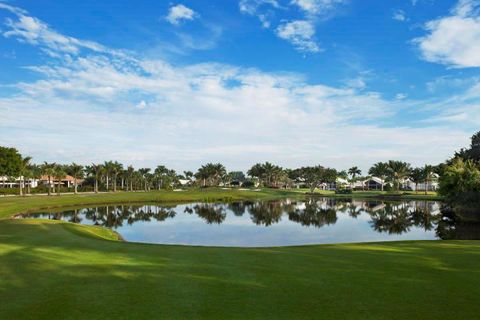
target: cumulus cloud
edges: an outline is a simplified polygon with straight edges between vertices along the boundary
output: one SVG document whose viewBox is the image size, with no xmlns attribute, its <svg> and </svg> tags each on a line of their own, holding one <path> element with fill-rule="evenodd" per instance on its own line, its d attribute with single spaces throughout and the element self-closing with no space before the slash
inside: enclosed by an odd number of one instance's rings
<svg viewBox="0 0 480 320">
<path fill-rule="evenodd" d="M 422 56 L 425 60 L 458 68 L 473 67 L 480 67 L 480 15 L 479 13 L 480 1 L 476 0 L 460 0 L 452 10 L 450 15 L 445 17 L 430 21 L 424 26 L 428 34 L 422 37 L 414 39 L 414 43 L 418 46 Z"/>
<path fill-rule="evenodd" d="M 348 0 L 292 0 L 291 3 L 297 6 L 304 11 L 311 15 L 315 15 L 324 14 L 336 8 L 338 5 L 345 4 Z"/>
<path fill-rule="evenodd" d="M 441 161 L 465 143 L 467 135 L 460 129 L 438 126 L 421 127 L 398 124 L 392 128 L 388 126 L 395 114 L 404 110 L 403 102 L 385 99 L 378 93 L 355 87 L 337 87 L 307 83 L 301 75 L 269 72 L 225 64 L 209 63 L 175 66 L 164 60 L 150 60 L 139 58 L 133 53 L 122 53 L 96 44 L 92 46 L 85 46 L 83 41 L 55 32 L 48 25 L 24 12 L 7 22 L 7 35 L 40 48 L 48 48 L 52 53 L 47 63 L 28 67 L 32 71 L 38 73 L 38 79 L 10 84 L 18 90 L 15 95 L 0 93 L 0 144 L 15 146 L 25 153 L 33 155 L 36 161 L 77 161 L 83 163 L 113 159 L 139 166 L 154 166 L 160 161 L 178 170 L 192 169 L 208 161 L 220 161 L 228 165 L 230 169 L 245 169 L 254 162 L 269 160 L 285 166 L 296 166 L 318 163 L 342 169 L 354 163 L 366 169 L 373 161 L 399 158 L 418 164 Z M 37 33 L 35 27 L 28 29 L 35 37 L 18 32 L 18 24 L 24 25 L 33 20 L 43 30 Z M 287 29 L 284 36 L 296 33 L 297 28 Z M 473 90 L 470 94 L 469 104 L 479 90 Z"/>
<path fill-rule="evenodd" d="M 393 14 L 392 18 L 395 20 L 402 22 L 407 20 L 405 13 L 403 10 L 396 10 Z"/>
<path fill-rule="evenodd" d="M 183 21 L 188 20 L 192 20 L 195 18 L 196 14 L 193 10 L 187 7 L 182 4 L 178 4 L 169 8 L 169 10 L 168 14 L 165 18 L 168 22 L 174 25 L 178 25 Z"/>
<path fill-rule="evenodd" d="M 293 44 L 293 45 L 297 50 L 305 52 L 319 52 L 320 48 L 317 44 L 315 40 L 315 28 L 312 22 L 304 20 L 294 20 L 296 21 L 287 22 L 278 26 L 276 32 L 279 37 L 288 41 Z"/>
<path fill-rule="evenodd" d="M 292 0 L 285 5 L 281 5 L 277 0 L 241 0 L 239 3 L 239 8 L 242 13 L 255 16 L 259 19 L 264 28 L 269 28 L 273 25 L 272 19 L 275 15 L 275 10 L 288 11 L 294 7 L 299 9 L 303 14 L 304 18 L 291 21 L 280 21 L 274 30 L 277 36 L 282 39 L 289 41 L 298 51 L 303 52 L 315 53 L 321 51 L 314 37 L 316 32 L 316 25 L 318 20 L 329 18 L 338 6 L 347 2 L 347 0 Z"/>
</svg>

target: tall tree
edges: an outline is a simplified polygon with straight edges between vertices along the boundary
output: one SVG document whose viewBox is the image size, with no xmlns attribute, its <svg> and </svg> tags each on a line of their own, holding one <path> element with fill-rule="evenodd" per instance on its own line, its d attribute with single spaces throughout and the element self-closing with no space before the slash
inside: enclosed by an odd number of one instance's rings
<svg viewBox="0 0 480 320">
<path fill-rule="evenodd" d="M 94 192 L 97 193 L 98 193 L 99 189 L 99 180 L 103 170 L 103 166 L 100 164 L 96 164 L 92 163 L 92 165 L 86 167 L 86 170 L 89 175 L 94 179 Z"/>
<path fill-rule="evenodd" d="M 148 175 L 151 170 L 150 168 L 141 168 L 138 170 L 141 175 L 142 179 L 144 183 L 144 190 L 147 191 L 148 191 L 148 185 L 147 187 L 148 181 L 149 176 Z"/>
<path fill-rule="evenodd" d="M 435 177 L 435 167 L 431 165 L 425 165 L 422 169 L 422 173 L 425 185 L 425 194 L 426 196 L 431 182 Z"/>
<path fill-rule="evenodd" d="M 411 167 L 409 163 L 404 162 L 400 161 L 391 160 L 388 162 L 389 170 L 389 175 L 394 184 L 396 190 L 399 190 L 401 181 L 406 178 L 409 174 L 411 170 Z"/>
<path fill-rule="evenodd" d="M 165 167 L 166 166 L 160 165 L 155 168 L 154 173 L 156 179 L 158 183 L 157 182 L 157 186 L 158 190 L 162 189 L 163 187 L 164 182 L 168 175 L 170 170 Z"/>
<path fill-rule="evenodd" d="M 112 175 L 113 171 L 114 165 L 113 161 L 105 161 L 102 167 L 102 171 L 105 178 L 105 182 L 107 191 L 111 190 L 110 189 L 110 179 Z"/>
<path fill-rule="evenodd" d="M 20 153 L 14 148 L 4 147 L 0 146 L 0 176 L 3 180 L 2 187 L 4 187 L 6 178 L 11 177 L 17 178 L 20 176 L 22 167 L 22 157 Z"/>
<path fill-rule="evenodd" d="M 129 165 L 126 170 L 127 182 L 127 192 L 129 188 L 131 192 L 132 190 L 133 192 L 133 184 L 135 169 L 134 170 L 133 166 Z"/>
<path fill-rule="evenodd" d="M 413 169 L 412 169 L 409 175 L 409 177 L 415 185 L 415 193 L 418 193 L 418 184 L 426 180 L 424 178 L 424 173 L 423 168 L 415 168 Z"/>
<path fill-rule="evenodd" d="M 444 174 L 440 179 L 440 186 L 439 193 L 447 198 L 447 200 L 455 200 L 465 194 L 471 193 L 476 195 L 477 200 L 480 189 L 480 167 L 472 160 L 464 160 L 461 158 L 456 158 L 451 165 L 447 166 Z"/>
<path fill-rule="evenodd" d="M 382 181 L 381 187 L 381 191 L 384 191 L 384 187 L 385 183 L 390 171 L 388 163 L 382 162 L 378 162 L 373 165 L 369 170 L 369 174 L 373 176 L 375 176 L 381 179 Z"/>
<path fill-rule="evenodd" d="M 42 174 L 46 176 L 48 181 L 47 183 L 48 195 L 50 196 L 52 192 L 52 189 L 54 189 L 54 184 L 52 180 L 55 174 L 55 168 L 56 164 L 55 163 L 51 163 L 45 162 L 41 165 L 41 170 Z"/>
<path fill-rule="evenodd" d="M 471 143 L 469 148 L 464 148 L 460 150 L 461 151 L 455 153 L 455 157 L 453 158 L 461 158 L 464 160 L 472 160 L 478 162 L 480 162 L 480 131 L 476 133 L 471 137 Z M 450 161 L 450 165 L 451 163 L 453 161 Z"/>
<path fill-rule="evenodd" d="M 67 169 L 67 173 L 69 173 L 74 179 L 74 194 L 77 194 L 78 192 L 78 179 L 79 179 L 83 178 L 84 172 L 85 170 L 83 166 L 75 163 L 74 161 L 73 163 L 68 166 Z"/>
<path fill-rule="evenodd" d="M 356 179 L 357 176 L 361 175 L 361 170 L 356 166 L 352 166 L 348 171 L 348 173 L 351 177 L 352 187 L 353 189 L 353 183 L 355 183 Z"/>
<path fill-rule="evenodd" d="M 54 177 L 58 182 L 57 191 L 57 195 L 60 196 L 61 192 L 61 187 L 63 183 L 62 180 L 65 178 L 66 174 L 64 166 L 59 164 L 56 164 L 54 167 Z"/>
<path fill-rule="evenodd" d="M 32 158 L 28 156 L 24 158 L 22 158 L 21 165 L 19 181 L 19 194 L 20 196 L 24 195 L 24 188 L 26 180 L 25 178 L 27 174 L 28 176 L 29 174 L 28 170 L 29 171 L 31 164 L 30 162 Z"/>
<path fill-rule="evenodd" d="M 116 161 L 115 162 L 111 162 L 110 167 L 110 171 L 112 175 L 112 179 L 113 191 L 116 192 L 117 190 L 118 176 L 123 170 L 123 165 Z"/>
</svg>

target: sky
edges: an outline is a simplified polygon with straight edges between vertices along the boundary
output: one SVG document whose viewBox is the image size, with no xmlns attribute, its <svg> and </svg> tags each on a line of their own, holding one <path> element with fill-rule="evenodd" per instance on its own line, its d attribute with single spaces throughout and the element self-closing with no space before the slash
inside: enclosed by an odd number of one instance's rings
<svg viewBox="0 0 480 320">
<path fill-rule="evenodd" d="M 366 171 L 373 163 L 391 159 L 407 161 L 416 166 L 440 163 L 469 143 L 469 137 L 480 129 L 480 0 L 248 0 L 110 1 L 0 0 L 0 145 L 15 147 L 39 163 L 45 161 L 86 164 L 114 160 L 140 167 L 154 167 L 161 164 L 177 170 L 194 170 L 206 162 L 221 162 L 230 170 L 247 170 L 253 163 L 269 161 L 287 168 L 319 164 L 342 170 L 355 165 Z"/>
</svg>

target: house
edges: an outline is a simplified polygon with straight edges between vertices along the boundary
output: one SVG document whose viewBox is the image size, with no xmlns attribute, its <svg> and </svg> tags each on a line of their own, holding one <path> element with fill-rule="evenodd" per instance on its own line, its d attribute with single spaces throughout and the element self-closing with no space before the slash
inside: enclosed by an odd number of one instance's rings
<svg viewBox="0 0 480 320">
<path fill-rule="evenodd" d="M 438 179 L 438 175 L 435 176 L 432 180 L 427 183 L 423 182 L 416 185 L 412 180 L 408 179 L 405 180 L 402 184 L 402 188 L 405 189 L 415 191 L 437 191 L 439 186 Z"/>
<path fill-rule="evenodd" d="M 372 177 L 364 181 L 365 187 L 365 189 L 370 190 L 382 190 L 382 186 L 385 187 L 386 185 L 385 181 L 377 177 Z"/>
<path fill-rule="evenodd" d="M 22 180 L 25 187 L 29 186 L 32 188 L 34 188 L 38 186 L 39 181 L 38 179 L 30 178 L 24 179 L 24 177 L 22 176 L 15 178 L 13 178 L 5 176 L 1 176 L 0 179 L 0 188 L 19 188 L 22 182 Z"/>
<path fill-rule="evenodd" d="M 69 175 L 67 175 L 62 179 L 60 181 L 52 176 L 49 177 L 45 175 L 42 175 L 39 180 L 42 184 L 47 185 L 53 185 L 53 186 L 61 184 L 62 186 L 66 186 L 68 188 L 74 187 L 75 183 L 75 178 Z M 84 181 L 83 179 L 77 179 L 77 186 L 81 186 Z"/>
</svg>

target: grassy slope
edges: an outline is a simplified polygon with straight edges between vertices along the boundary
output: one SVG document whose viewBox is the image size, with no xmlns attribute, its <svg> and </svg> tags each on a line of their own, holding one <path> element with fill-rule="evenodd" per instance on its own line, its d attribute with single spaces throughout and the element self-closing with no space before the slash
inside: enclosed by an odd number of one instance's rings
<svg viewBox="0 0 480 320">
<path fill-rule="evenodd" d="M 480 241 L 439 241 L 330 245 L 258 249 L 213 248 L 151 245 L 119 242 L 114 234 L 105 229 L 48 221 L 2 220 L 0 226 L 0 319 L 74 319 L 78 318 L 99 319 L 159 318 L 176 319 L 198 318 L 219 319 L 437 319 L 474 319 L 480 314 Z M 4 217 L 9 213 L 27 210 L 29 206 L 38 207 L 74 203 L 66 197 L 44 199 L 0 199 L 0 212 Z M 159 200 L 156 195 L 143 194 L 144 200 Z M 269 192 L 255 196 L 272 197 L 275 193 Z M 120 197 L 117 195 L 103 195 L 98 197 Z M 222 196 L 222 192 L 212 191 L 217 196 Z M 24 205 L 22 200 L 31 202 Z"/>
</svg>

